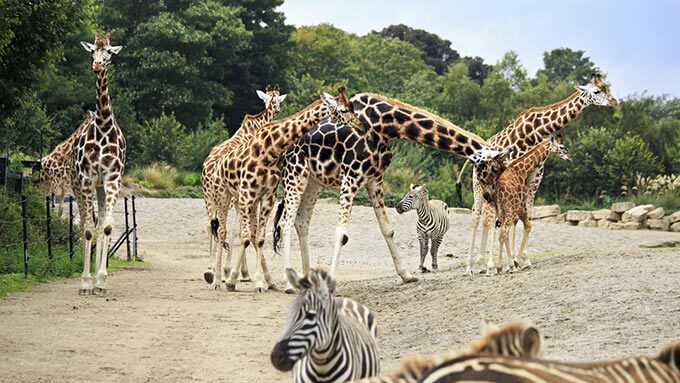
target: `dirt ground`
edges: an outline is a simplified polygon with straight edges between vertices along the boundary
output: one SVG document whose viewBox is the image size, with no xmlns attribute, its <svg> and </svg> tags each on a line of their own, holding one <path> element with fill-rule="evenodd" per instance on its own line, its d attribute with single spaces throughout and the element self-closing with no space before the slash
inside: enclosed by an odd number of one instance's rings
<svg viewBox="0 0 680 383">
<path fill-rule="evenodd" d="M 452 226 L 439 252 L 440 273 L 422 275 L 419 282 L 406 285 L 400 284 L 371 208 L 354 207 L 349 229 L 350 240 L 345 248 L 338 274 L 338 293 L 364 303 L 375 311 L 379 325 L 379 343 L 383 372 L 396 365 L 401 357 L 414 353 L 431 353 L 457 348 L 478 336 L 481 317 L 498 322 L 525 317 L 536 323 L 543 334 L 543 357 L 566 360 L 582 360 L 620 357 L 629 354 L 653 354 L 666 343 L 680 339 L 680 250 L 676 248 L 643 248 L 639 245 L 680 240 L 680 234 L 648 231 L 610 231 L 536 222 L 528 250 L 536 269 L 511 275 L 462 277 L 469 238 L 469 215 L 451 215 Z M 9 382 L 38 381 L 78 382 L 83 380 L 153 382 L 160 381 L 289 382 L 290 375 L 273 370 L 268 354 L 281 331 L 292 296 L 279 292 L 253 293 L 253 283 L 238 283 L 236 293 L 209 290 L 201 275 L 209 262 L 203 208 L 201 200 L 177 199 L 138 199 L 139 247 L 147 263 L 143 268 L 128 269 L 111 274 L 109 297 L 78 296 L 78 279 L 64 280 L 35 287 L 0 300 L 0 380 Z M 326 201 L 318 204 L 309 234 L 314 263 L 329 265 L 338 206 Z M 400 216 L 391 208 L 389 213 L 396 230 L 396 241 L 410 270 L 417 269 L 418 242 L 415 237 L 415 213 Z M 268 262 L 280 286 L 283 280 L 280 257 L 274 256 L 269 239 L 266 246 Z M 118 211 L 117 223 L 124 222 Z M 299 249 L 294 238 L 294 254 Z M 299 270 L 299 257 L 293 261 Z"/>
</svg>

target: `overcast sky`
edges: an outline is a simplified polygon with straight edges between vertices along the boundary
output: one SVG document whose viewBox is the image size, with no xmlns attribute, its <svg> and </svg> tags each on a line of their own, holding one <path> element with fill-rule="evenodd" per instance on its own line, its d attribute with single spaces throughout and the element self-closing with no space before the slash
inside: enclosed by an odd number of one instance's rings
<svg viewBox="0 0 680 383">
<path fill-rule="evenodd" d="M 507 50 L 515 50 L 532 77 L 542 67 L 543 52 L 561 47 L 584 51 L 608 77 L 614 95 L 619 97 L 644 91 L 656 95 L 667 94 L 680 98 L 680 0 L 618 1 L 609 0 L 539 1 L 522 0 L 494 1 L 479 0 L 469 1 L 402 0 L 286 0 L 280 9 L 285 13 L 288 22 L 297 26 L 330 23 L 344 30 L 360 35 L 394 24 L 402 23 L 412 27 L 426 30 L 452 42 L 452 46 L 463 56 L 480 56 L 493 65 Z"/>
</svg>

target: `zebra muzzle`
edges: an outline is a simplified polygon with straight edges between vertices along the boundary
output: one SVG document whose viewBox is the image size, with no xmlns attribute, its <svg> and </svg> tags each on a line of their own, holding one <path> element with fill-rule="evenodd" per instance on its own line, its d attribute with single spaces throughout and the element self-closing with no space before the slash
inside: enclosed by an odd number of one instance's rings
<svg viewBox="0 0 680 383">
<path fill-rule="evenodd" d="M 290 371 L 294 367 L 295 361 L 290 358 L 288 354 L 288 349 L 289 349 L 287 341 L 283 340 L 278 342 L 277 343 L 272 351 L 270 356 L 272 364 L 275 368 L 281 371 Z"/>
</svg>

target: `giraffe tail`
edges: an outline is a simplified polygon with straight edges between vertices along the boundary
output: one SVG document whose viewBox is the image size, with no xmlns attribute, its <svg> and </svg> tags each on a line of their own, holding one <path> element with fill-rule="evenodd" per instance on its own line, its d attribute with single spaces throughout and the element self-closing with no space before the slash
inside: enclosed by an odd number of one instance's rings
<svg viewBox="0 0 680 383">
<path fill-rule="evenodd" d="M 213 218 L 210 222 L 212 232 L 213 236 L 217 238 L 218 237 L 219 221 L 217 218 Z"/>
<path fill-rule="evenodd" d="M 285 200 L 282 198 L 277 207 L 274 219 L 273 243 L 274 250 L 277 255 L 281 255 L 280 252 L 281 228 L 279 222 L 282 216 L 284 210 L 285 204 Z"/>
<path fill-rule="evenodd" d="M 460 206 L 463 206 L 462 195 L 462 185 L 461 181 L 463 173 L 467 164 L 468 164 L 469 160 L 466 160 L 461 169 L 458 176 L 455 187 L 456 187 L 456 195 Z"/>
</svg>

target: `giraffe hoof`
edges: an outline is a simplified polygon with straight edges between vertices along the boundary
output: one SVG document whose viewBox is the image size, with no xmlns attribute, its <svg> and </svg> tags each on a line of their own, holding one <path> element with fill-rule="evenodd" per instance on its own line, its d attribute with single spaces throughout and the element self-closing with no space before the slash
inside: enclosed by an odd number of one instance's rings
<svg viewBox="0 0 680 383">
<path fill-rule="evenodd" d="M 430 270 L 423 266 L 420 266 L 418 270 L 419 272 L 424 274 L 425 273 L 429 273 L 430 271 Z"/>
<path fill-rule="evenodd" d="M 255 290 L 255 292 L 259 294 L 264 292 L 264 288 L 262 287 L 256 287 Z"/>
<path fill-rule="evenodd" d="M 297 292 L 294 288 L 290 287 L 284 290 L 285 294 L 297 294 Z"/>
<path fill-rule="evenodd" d="M 204 279 L 208 284 L 212 284 L 214 279 L 214 273 L 212 270 L 208 270 L 204 272 L 203 277 L 204 275 Z"/>
<path fill-rule="evenodd" d="M 97 288 L 93 289 L 93 294 L 97 295 L 101 297 L 106 297 L 107 293 L 107 289 L 105 288 L 99 287 L 95 287 Z"/>
<path fill-rule="evenodd" d="M 212 283 L 211 287 L 209 287 L 213 290 L 220 290 L 221 288 L 221 284 L 219 282 L 215 283 L 216 282 Z"/>
<path fill-rule="evenodd" d="M 404 284 L 417 282 L 418 280 L 418 278 L 417 277 L 409 276 L 408 277 L 403 279 L 403 282 Z"/>
<path fill-rule="evenodd" d="M 494 267 L 489 267 L 491 268 L 487 268 L 486 273 L 487 276 L 492 276 L 497 274 L 500 270 Z"/>
<path fill-rule="evenodd" d="M 242 282 L 250 282 L 253 280 L 249 277 L 243 277 L 239 280 Z"/>
<path fill-rule="evenodd" d="M 534 267 L 528 259 L 524 265 L 522 265 L 521 270 L 524 270 L 533 269 Z"/>
<path fill-rule="evenodd" d="M 274 285 L 273 283 L 269 285 L 268 290 L 273 291 L 278 291 L 278 289 L 275 284 Z"/>
<path fill-rule="evenodd" d="M 226 283 L 226 290 L 230 292 L 235 292 L 236 290 L 236 285 L 231 283 Z"/>
<path fill-rule="evenodd" d="M 92 291 L 89 289 L 81 289 L 83 288 L 79 289 L 79 295 L 90 295 Z"/>
<path fill-rule="evenodd" d="M 513 260 L 514 267 L 516 267 L 516 268 L 520 266 L 519 262 L 517 260 Z"/>
<path fill-rule="evenodd" d="M 474 275 L 473 269 L 469 268 L 461 275 L 466 276 L 470 276 Z"/>
</svg>

